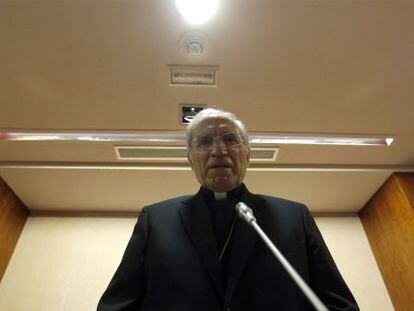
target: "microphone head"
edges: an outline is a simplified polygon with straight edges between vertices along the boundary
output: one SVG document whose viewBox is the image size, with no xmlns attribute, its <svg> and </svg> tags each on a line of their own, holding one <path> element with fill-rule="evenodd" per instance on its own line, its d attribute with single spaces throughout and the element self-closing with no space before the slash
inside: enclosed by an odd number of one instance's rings
<svg viewBox="0 0 414 311">
<path fill-rule="evenodd" d="M 253 214 L 253 212 L 251 208 L 247 206 L 244 202 L 240 202 L 236 204 L 236 211 L 239 216 L 243 219 L 250 224 L 253 222 L 256 222 L 256 220 Z"/>
</svg>

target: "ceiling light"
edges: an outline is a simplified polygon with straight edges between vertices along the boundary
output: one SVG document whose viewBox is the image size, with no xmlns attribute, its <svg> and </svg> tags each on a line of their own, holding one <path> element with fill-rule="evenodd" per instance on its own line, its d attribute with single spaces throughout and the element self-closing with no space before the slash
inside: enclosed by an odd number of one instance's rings
<svg viewBox="0 0 414 311">
<path fill-rule="evenodd" d="M 179 11 L 187 22 L 191 24 L 201 24 L 207 22 L 214 15 L 217 10 L 219 4 L 219 0 L 176 0 L 176 5 Z"/>
<path fill-rule="evenodd" d="M 385 140 L 387 145 L 389 146 L 393 143 L 394 139 L 395 138 L 386 138 Z"/>
<path fill-rule="evenodd" d="M 354 137 L 332 136 L 311 136 L 289 135 L 290 136 L 282 135 L 249 135 L 250 143 L 257 144 L 299 144 L 322 145 L 327 145 L 370 146 L 389 146 L 394 140 L 394 138 L 388 137 Z"/>
<path fill-rule="evenodd" d="M 0 131 L 0 140 L 23 141 L 92 141 L 100 142 L 105 141 L 129 141 L 139 143 L 147 142 L 186 143 L 186 137 L 184 133 L 152 132 L 138 132 L 134 133 L 128 132 L 120 132 L 116 133 L 110 132 L 61 132 L 16 132 Z M 325 145 L 367 146 L 389 146 L 395 141 L 393 137 L 380 136 L 364 137 L 359 136 L 353 137 L 340 136 L 300 135 L 250 134 L 249 138 L 250 144 L 271 144 L 275 145 L 288 144 Z"/>
</svg>

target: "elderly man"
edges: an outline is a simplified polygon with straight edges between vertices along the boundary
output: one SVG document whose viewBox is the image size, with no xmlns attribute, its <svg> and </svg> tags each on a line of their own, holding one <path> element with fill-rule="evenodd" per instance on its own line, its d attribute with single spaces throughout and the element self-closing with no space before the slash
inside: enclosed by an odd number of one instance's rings
<svg viewBox="0 0 414 311">
<path fill-rule="evenodd" d="M 263 310 L 312 310 L 311 306 L 291 279 L 249 225 L 236 217 L 234 205 L 241 200 L 252 208 L 258 222 L 287 259 L 330 310 L 358 310 L 357 304 L 341 276 L 306 206 L 292 201 L 261 195 L 250 194 L 243 182 L 250 157 L 250 149 L 245 126 L 234 114 L 214 109 L 205 109 L 197 115 L 187 129 L 188 160 L 201 187 L 196 195 L 179 197 L 145 207 L 141 213 L 120 265 L 98 305 L 99 311 L 132 310 L 174 311 Z"/>
</svg>

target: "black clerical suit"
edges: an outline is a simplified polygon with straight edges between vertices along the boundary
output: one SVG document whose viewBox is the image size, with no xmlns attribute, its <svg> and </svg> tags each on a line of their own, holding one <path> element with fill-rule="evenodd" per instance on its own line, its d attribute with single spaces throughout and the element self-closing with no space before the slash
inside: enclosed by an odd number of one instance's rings
<svg viewBox="0 0 414 311">
<path fill-rule="evenodd" d="M 289 311 L 302 310 L 312 310 L 311 306 L 253 229 L 243 221 L 236 219 L 231 236 L 223 257 L 220 262 L 219 255 L 222 249 L 223 240 L 227 240 L 229 227 L 218 247 L 215 236 L 220 230 L 215 223 L 216 216 L 212 208 L 212 197 L 207 189 L 201 189 L 195 196 L 176 198 L 145 207 L 141 213 L 120 265 L 97 306 L 99 311 L 134 310 L 163 311 L 210 311 L 229 310 L 240 311 L 283 310 Z M 279 249 L 330 310 L 358 310 L 355 300 L 341 276 L 306 206 L 295 202 L 267 196 L 250 194 L 243 184 L 232 193 L 231 202 L 242 201 L 251 207 L 259 224 Z"/>
</svg>

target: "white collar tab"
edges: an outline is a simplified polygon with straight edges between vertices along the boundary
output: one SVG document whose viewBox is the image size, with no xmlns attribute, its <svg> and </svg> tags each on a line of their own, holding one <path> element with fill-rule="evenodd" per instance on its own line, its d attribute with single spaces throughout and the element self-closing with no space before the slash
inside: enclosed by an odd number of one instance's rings
<svg viewBox="0 0 414 311">
<path fill-rule="evenodd" d="M 216 200 L 220 200 L 227 199 L 227 192 L 214 192 L 215 201 Z"/>
</svg>

